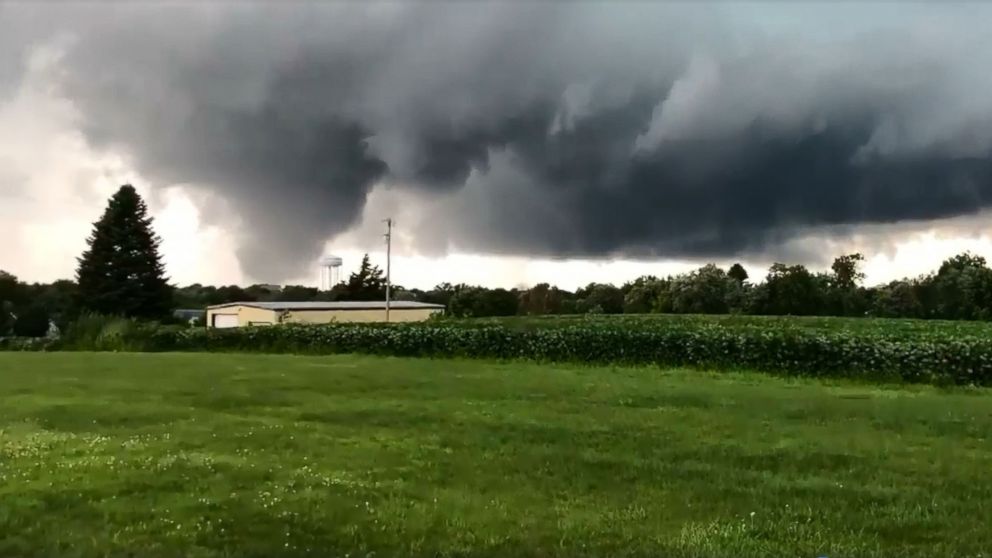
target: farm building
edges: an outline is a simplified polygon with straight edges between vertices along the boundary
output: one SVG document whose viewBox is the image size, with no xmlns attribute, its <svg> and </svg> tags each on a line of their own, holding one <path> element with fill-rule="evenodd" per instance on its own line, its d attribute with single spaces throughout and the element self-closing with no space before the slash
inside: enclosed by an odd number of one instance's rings
<svg viewBox="0 0 992 558">
<path fill-rule="evenodd" d="M 371 301 L 367 302 L 238 302 L 209 306 L 207 310 L 207 323 L 209 327 L 226 328 L 254 325 L 270 325 L 284 323 L 378 322 L 386 322 L 386 310 L 384 301 Z M 389 322 L 404 322 L 423 321 L 436 314 L 443 312 L 445 306 L 409 301 L 395 301 L 390 303 Z"/>
</svg>

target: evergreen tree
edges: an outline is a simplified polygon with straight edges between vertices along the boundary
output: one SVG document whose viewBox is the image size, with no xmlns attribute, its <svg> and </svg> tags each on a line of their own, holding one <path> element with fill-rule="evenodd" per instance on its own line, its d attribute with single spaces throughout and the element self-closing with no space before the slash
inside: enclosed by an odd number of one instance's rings
<svg viewBox="0 0 992 558">
<path fill-rule="evenodd" d="M 346 292 L 345 299 L 355 301 L 371 301 L 384 300 L 385 296 L 385 280 L 382 272 L 378 266 L 371 265 L 368 254 L 364 254 L 359 271 L 351 274 L 346 285 Z"/>
<path fill-rule="evenodd" d="M 172 308 L 172 289 L 167 280 L 158 250 L 160 241 L 151 228 L 152 220 L 147 214 L 147 206 L 131 185 L 124 185 L 111 198 L 103 215 L 94 225 L 92 234 L 87 240 L 89 247 L 78 260 L 77 278 L 80 308 L 102 314 L 146 318 L 159 318 L 167 316 Z"/>
</svg>

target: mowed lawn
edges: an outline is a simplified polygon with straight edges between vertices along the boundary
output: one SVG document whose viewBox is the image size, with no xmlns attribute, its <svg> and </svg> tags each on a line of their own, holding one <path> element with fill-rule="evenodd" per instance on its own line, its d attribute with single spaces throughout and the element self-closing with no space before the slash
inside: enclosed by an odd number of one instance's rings
<svg viewBox="0 0 992 558">
<path fill-rule="evenodd" d="M 165 556 L 777 556 L 990 556 L 992 540 L 992 392 L 827 383 L 762 376 L 623 368 L 599 368 L 363 357 L 307 357 L 218 354 L 0 353 L 0 556 L 116 555 Z"/>
</svg>

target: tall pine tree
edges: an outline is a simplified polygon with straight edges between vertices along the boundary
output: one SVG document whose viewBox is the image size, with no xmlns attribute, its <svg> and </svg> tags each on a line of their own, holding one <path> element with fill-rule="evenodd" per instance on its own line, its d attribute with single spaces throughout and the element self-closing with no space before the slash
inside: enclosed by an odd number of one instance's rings
<svg viewBox="0 0 992 558">
<path fill-rule="evenodd" d="M 342 299 L 357 301 L 372 301 L 383 300 L 385 296 L 385 280 L 382 272 L 379 267 L 371 264 L 367 253 L 362 260 L 359 271 L 351 274 L 346 285 L 346 293 Z"/>
<path fill-rule="evenodd" d="M 158 250 L 160 241 L 151 228 L 152 220 L 147 214 L 147 206 L 131 185 L 124 185 L 112 196 L 102 217 L 94 225 L 93 231 L 88 240 L 89 247 L 78 260 L 77 278 L 80 308 L 103 314 L 145 318 L 159 318 L 167 316 L 172 308 L 172 289 L 167 280 Z"/>
</svg>

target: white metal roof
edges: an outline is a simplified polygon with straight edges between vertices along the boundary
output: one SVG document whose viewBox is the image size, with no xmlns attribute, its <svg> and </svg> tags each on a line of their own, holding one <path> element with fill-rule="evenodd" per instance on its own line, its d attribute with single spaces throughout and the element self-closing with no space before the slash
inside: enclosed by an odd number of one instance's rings
<svg viewBox="0 0 992 558">
<path fill-rule="evenodd" d="M 244 306 L 272 310 L 347 310 L 385 309 L 385 301 L 346 301 L 324 302 L 317 301 L 299 302 L 257 302 L 248 301 L 244 302 L 234 302 L 208 306 L 208 309 L 214 309 L 240 306 Z M 444 309 L 443 305 L 434 304 L 411 301 L 390 301 L 390 310 L 419 309 Z"/>
</svg>

